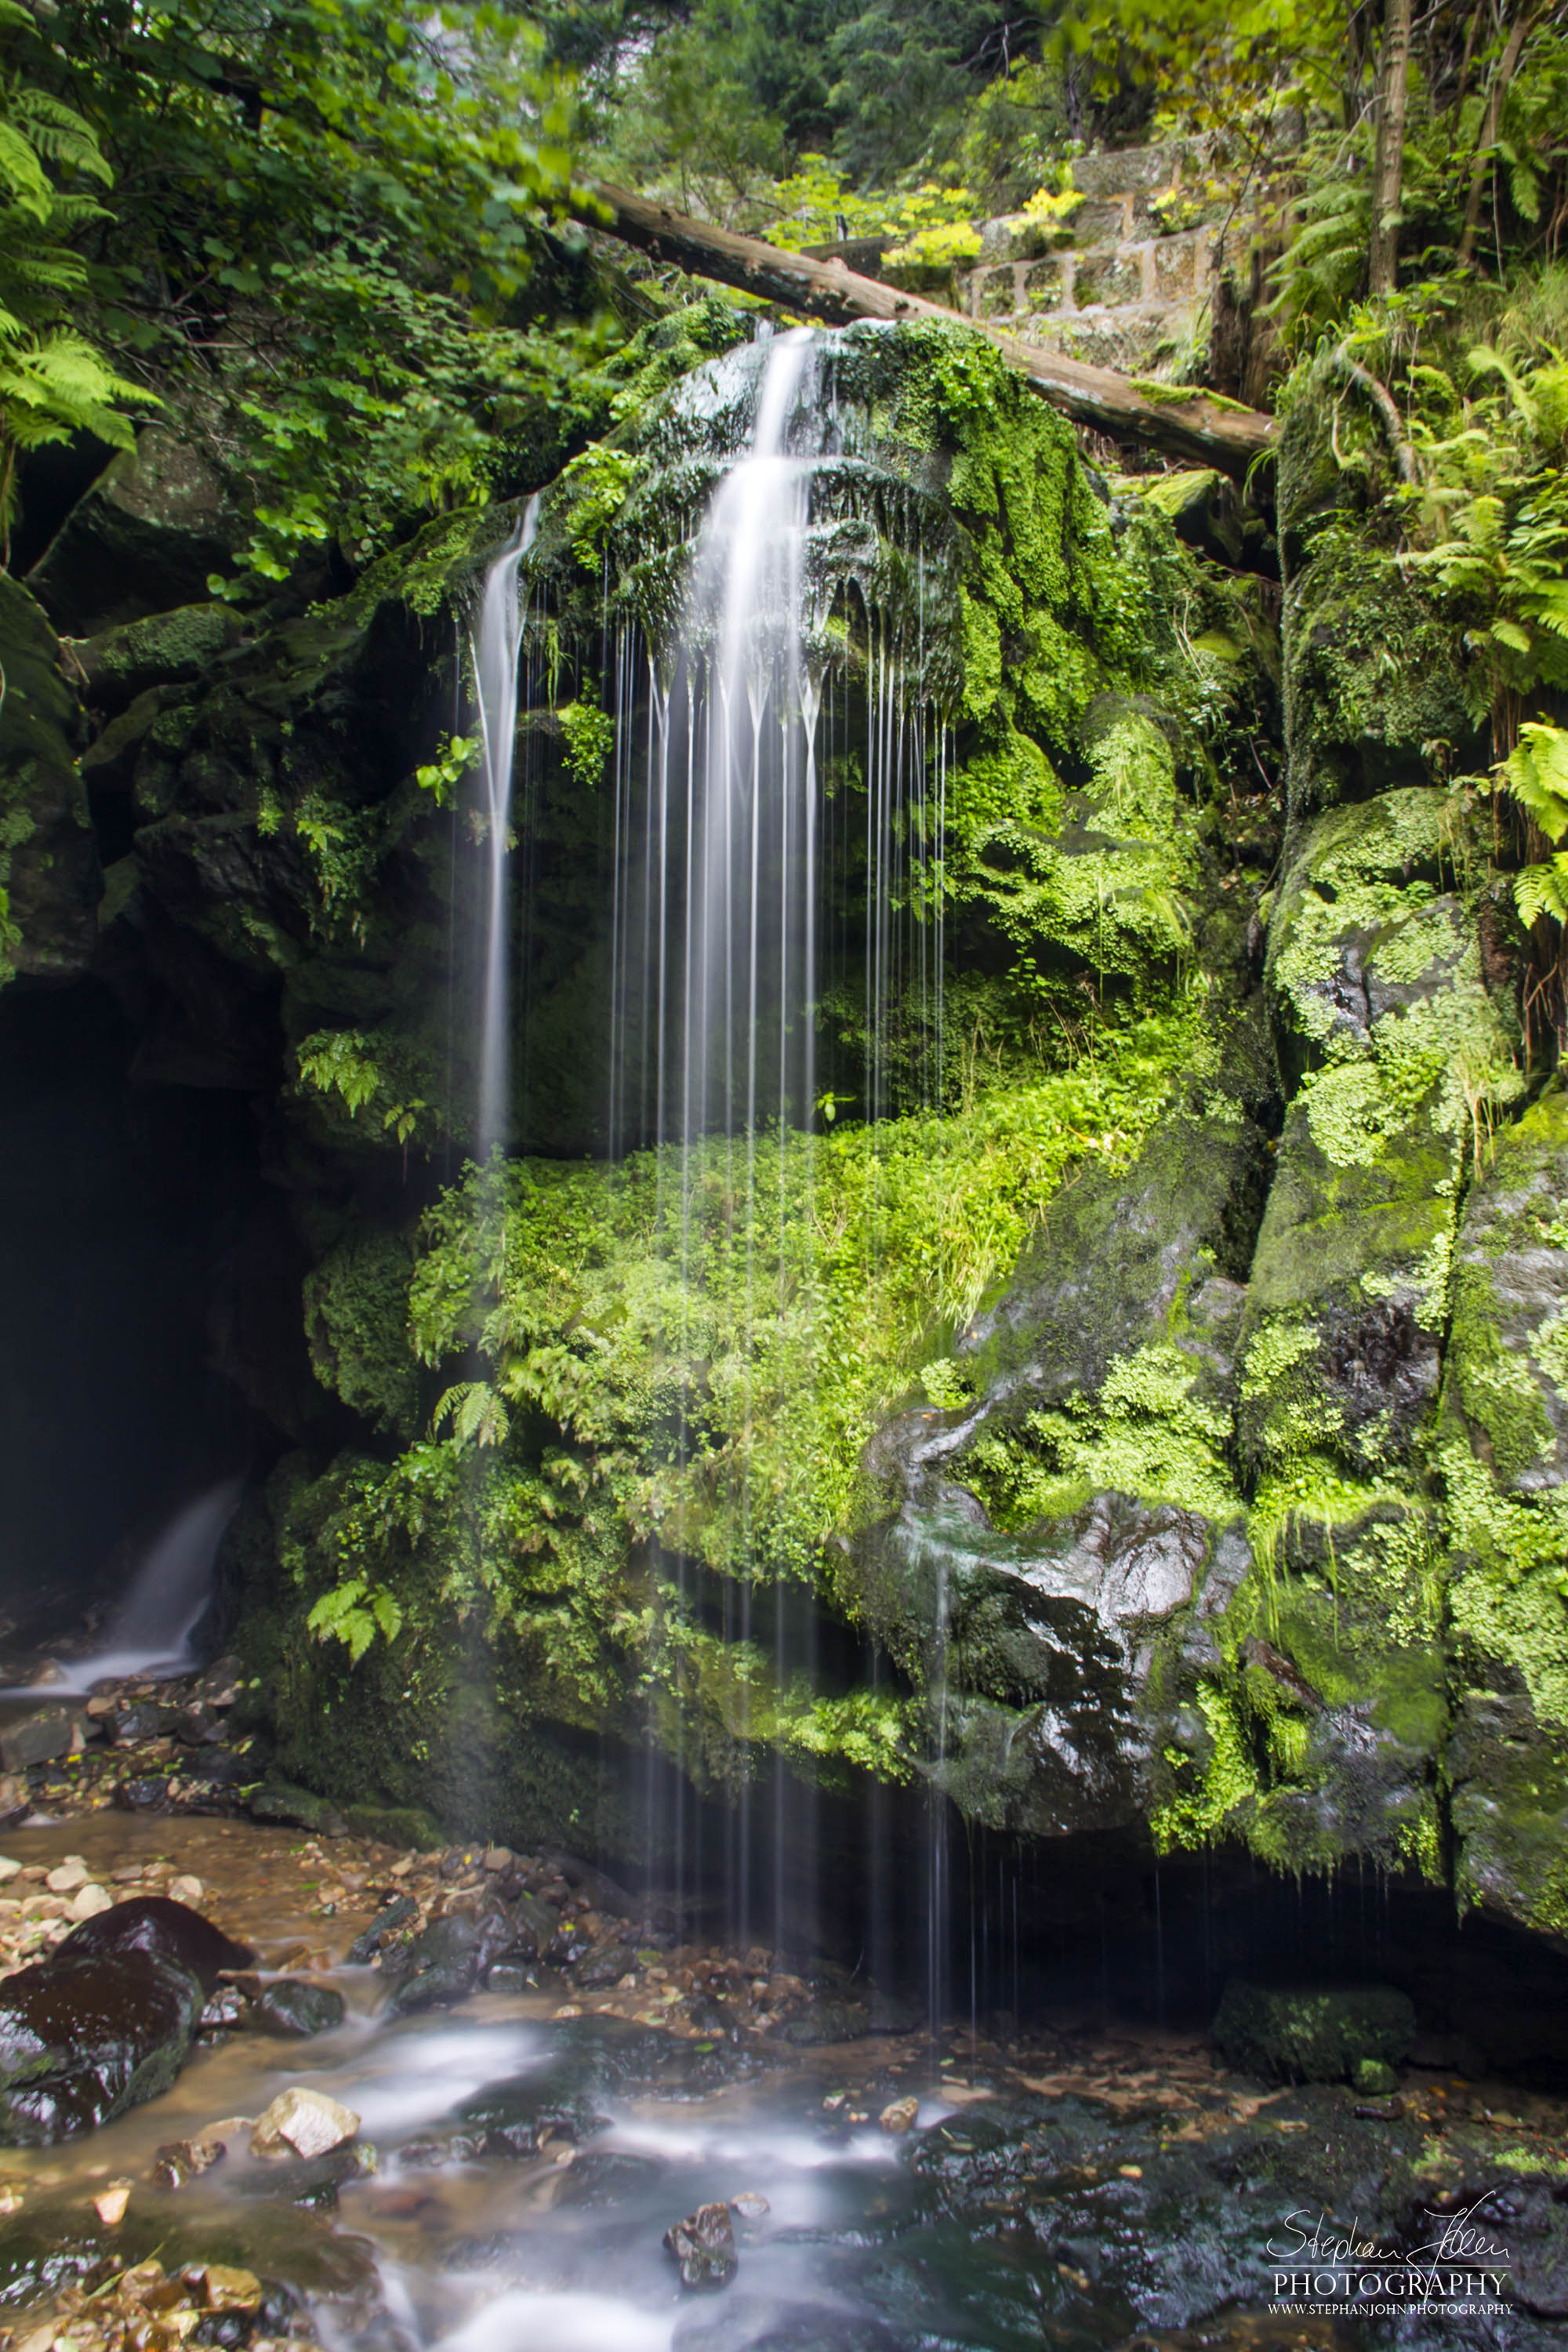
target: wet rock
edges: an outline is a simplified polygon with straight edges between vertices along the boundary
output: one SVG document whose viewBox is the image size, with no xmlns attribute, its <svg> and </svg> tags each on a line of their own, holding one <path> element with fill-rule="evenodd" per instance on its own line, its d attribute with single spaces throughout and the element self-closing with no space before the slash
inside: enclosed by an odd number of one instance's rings
<svg viewBox="0 0 1568 2352">
<path fill-rule="evenodd" d="M 879 2128 L 891 2137 L 902 2137 L 913 2127 L 919 2114 L 919 2099 L 912 2096 L 905 2096 L 889 2104 L 879 2115 Z"/>
<path fill-rule="evenodd" d="M 121 1705 L 108 1719 L 109 1735 L 116 1745 L 128 1747 L 139 1745 L 160 1736 L 162 1710 L 153 1702 L 133 1702 Z"/>
<path fill-rule="evenodd" d="M 361 2120 L 353 2111 L 321 2092 L 296 2084 L 279 2095 L 258 2119 L 251 2137 L 252 2154 L 270 2157 L 289 2151 L 307 2159 L 324 2156 L 341 2147 L 357 2135 Z"/>
<path fill-rule="evenodd" d="M 598 1945 L 573 1969 L 573 1981 L 583 1990 L 604 1990 L 615 1986 L 623 1976 L 635 1968 L 635 1956 L 626 1946 L 617 1942 Z"/>
<path fill-rule="evenodd" d="M 172 1810 L 167 1779 L 157 1775 L 140 1775 L 128 1778 L 116 1784 L 114 1801 L 118 1809 L 140 1814 L 163 1814 Z"/>
<path fill-rule="evenodd" d="M 12 1773 L 0 1774 L 0 1828 L 9 1828 L 25 1820 L 31 1808 L 30 1793 L 25 1781 Z"/>
<path fill-rule="evenodd" d="M 1391 2069 L 1406 2056 L 1415 2032 L 1415 2012 L 1407 1996 L 1393 1988 L 1265 1987 L 1237 1977 L 1227 1983 L 1213 2028 L 1215 2048 L 1228 2065 L 1278 2081 L 1336 2082 L 1351 2078 L 1361 2063 L 1370 2060 Z"/>
<path fill-rule="evenodd" d="M 689 2289 L 712 2289 L 727 2285 L 736 2273 L 737 2259 L 730 2206 L 724 2203 L 709 2203 L 668 2230 L 662 2242 L 679 2263 L 682 2285 Z"/>
<path fill-rule="evenodd" d="M 177 2189 L 208 2170 L 226 2155 L 226 2142 L 209 2136 L 164 2144 L 155 2151 L 150 2175 L 155 2185 Z"/>
<path fill-rule="evenodd" d="M 656 2159 L 619 2151 L 600 2151 L 581 2156 L 573 2162 L 554 2201 L 558 2207 L 597 2208 L 612 2207 L 649 2189 L 664 2168 Z"/>
<path fill-rule="evenodd" d="M 577 2146 L 608 2123 L 608 2110 L 591 2086 L 582 2082 L 569 2067 L 554 2066 L 542 2075 L 492 2087 L 464 2104 L 457 2112 L 459 2127 L 487 2156 L 528 2158 L 535 2155 L 547 2137 Z"/>
<path fill-rule="evenodd" d="M 74 1717 L 66 1709 L 56 1707 L 23 1718 L 0 1731 L 0 1764 L 7 1773 L 20 1773 L 33 1767 L 68 1755 L 79 1741 L 75 1739 Z"/>
<path fill-rule="evenodd" d="M 206 2310 L 216 2313 L 253 2313 L 259 2310 L 264 2297 L 260 2280 L 248 2270 L 213 2264 L 202 2271 L 186 2273 L 188 2283 L 199 2288 Z"/>
<path fill-rule="evenodd" d="M 202 1990 L 195 1977 L 171 1958 L 146 1948 L 127 1948 L 101 1953 L 72 1951 L 73 1935 L 47 1960 L 0 1983 L 0 2140 L 12 2145 L 46 2144 L 102 2123 L 169 2088 L 187 2056 L 202 2006 Z"/>
<path fill-rule="evenodd" d="M 262 2032 L 280 2038 L 304 2038 L 334 2029 L 342 2022 L 345 2013 L 344 1997 L 331 1987 L 300 1979 L 282 1979 L 264 1986 L 251 2006 L 251 2022 Z"/>
<path fill-rule="evenodd" d="M 193 682 L 239 639 L 243 625 L 230 605 L 205 603 L 177 607 L 92 636 L 68 641 L 67 649 L 83 685 L 85 697 L 95 709 L 116 712 L 155 686 Z"/>
<path fill-rule="evenodd" d="M 871 2031 L 869 2010 L 864 2003 L 826 1994 L 813 1999 L 807 2007 L 790 2019 L 777 2031 L 777 2037 L 796 2047 L 808 2047 L 862 2038 Z"/>
<path fill-rule="evenodd" d="M 408 1896 L 397 1896 L 385 1904 L 374 1921 L 354 1940 L 347 1955 L 350 1965 L 366 1965 L 383 1948 L 386 1939 L 418 1916 L 418 1904 Z"/>
<path fill-rule="evenodd" d="M 504 1958 L 492 1965 L 485 1979 L 486 1989 L 499 1994 L 517 1994 L 535 1988 L 536 1980 L 531 1970 L 531 1964 L 523 1959 L 512 1960 Z"/>
<path fill-rule="evenodd" d="M 623 1919 L 636 1919 L 643 1906 L 613 1879 L 585 1862 L 571 1854 L 558 1853 L 547 1857 L 546 1867 L 559 1875 L 576 1894 L 587 1895 L 595 1909 Z"/>
<path fill-rule="evenodd" d="M 210 1995 L 216 1988 L 221 1971 L 247 1968 L 256 1957 L 249 1948 L 235 1941 L 195 1911 L 166 1896 L 148 1895 L 124 1900 L 72 1930 L 58 1948 L 58 1957 L 108 1956 L 144 1951 L 184 1970 Z"/>
<path fill-rule="evenodd" d="M 525 1959 L 536 1959 L 547 1952 L 560 1929 L 559 1916 L 550 1905 L 525 1892 L 520 1892 L 509 1905 L 512 1937 L 506 1956 L 515 1955 Z"/>
<path fill-rule="evenodd" d="M 9 807 L 9 916 L 21 938 L 12 942 L 11 961 L 23 973 L 56 981 L 81 972 L 97 950 L 97 908 L 104 883 L 78 761 L 79 715 L 76 698 L 61 670 L 58 643 L 34 599 L 9 575 L 0 575 L 0 660 L 7 688 L 0 709 L 0 784 Z"/>
<path fill-rule="evenodd" d="M 268 1780 L 250 1795 L 247 1809 L 255 1820 L 278 1822 L 306 1829 L 320 1836 L 336 1839 L 349 1835 L 349 1824 L 336 1805 L 292 1784 L 279 1780 Z"/>
<path fill-rule="evenodd" d="M 480 1964 L 480 1934 L 473 1922 L 460 1916 L 450 1916 L 434 1923 L 395 1956 L 389 1955 L 383 1967 L 396 1984 L 389 2004 L 392 2014 L 402 2015 L 452 2004 L 465 1998 L 475 1985 Z"/>
</svg>

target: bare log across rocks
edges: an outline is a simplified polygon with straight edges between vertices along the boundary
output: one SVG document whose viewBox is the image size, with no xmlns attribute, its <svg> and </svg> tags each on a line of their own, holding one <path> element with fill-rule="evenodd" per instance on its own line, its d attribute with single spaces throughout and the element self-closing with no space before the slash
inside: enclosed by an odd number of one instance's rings
<svg viewBox="0 0 1568 2352">
<path fill-rule="evenodd" d="M 848 270 L 842 263 L 795 254 L 692 218 L 619 187 L 598 183 L 591 192 L 604 211 L 592 224 L 690 273 L 730 285 L 835 325 L 859 320 L 899 321 L 937 318 L 985 335 L 1041 396 L 1076 421 L 1111 437 L 1150 446 L 1192 465 L 1210 466 L 1240 478 L 1276 439 L 1276 420 L 1258 411 L 1209 395 L 1173 397 L 1163 388 L 1031 346 L 985 322 L 965 320 L 942 305 Z"/>
</svg>

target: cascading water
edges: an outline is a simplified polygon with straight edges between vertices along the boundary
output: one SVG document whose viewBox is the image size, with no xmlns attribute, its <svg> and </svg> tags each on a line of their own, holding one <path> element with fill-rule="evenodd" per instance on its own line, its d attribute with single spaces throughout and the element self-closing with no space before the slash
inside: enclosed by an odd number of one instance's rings
<svg viewBox="0 0 1568 2352">
<path fill-rule="evenodd" d="M 647 1557 L 656 1626 L 642 1668 L 649 1706 L 641 1791 L 648 1880 L 687 1904 L 722 1900 L 727 1933 L 785 1948 L 830 1909 L 814 1769 L 789 1765 L 777 1724 L 808 1716 L 836 1668 L 821 1655 L 816 1546 L 790 1518 L 789 1465 L 760 1466 L 746 1431 L 779 1427 L 855 1331 L 817 1325 L 818 1284 L 809 1264 L 819 1154 L 858 1161 L 874 1285 L 880 1119 L 944 1102 L 942 886 L 952 662 L 929 656 L 928 612 L 953 600 L 927 589 L 925 534 L 946 527 L 922 476 L 878 441 L 868 404 L 838 394 L 847 346 L 835 334 L 803 329 L 761 339 L 700 371 L 674 404 L 668 485 L 658 530 L 605 559 L 598 628 L 575 623 L 577 696 L 563 704 L 561 625 L 545 606 L 567 521 L 566 594 L 582 613 L 585 541 L 569 504 L 549 503 L 546 548 L 530 563 L 542 516 L 535 498 L 486 576 L 470 643 L 484 761 L 476 1157 L 482 1165 L 531 1132 L 525 1042 L 542 1010 L 528 983 L 532 924 L 560 928 L 561 909 L 532 905 L 531 819 L 514 815 L 513 766 L 522 703 L 527 741 L 557 744 L 572 825 L 604 824 L 610 988 L 603 1148 L 612 1165 L 651 1149 L 664 1329 L 672 1360 L 707 1367 L 741 1435 L 716 1447 L 699 1388 L 681 1387 L 668 1439 L 671 1481 Z M 721 1748 L 693 1727 L 687 1704 L 705 1626 L 740 1666 L 725 1700 Z M 887 1792 L 869 1790 L 860 1837 L 868 1917 L 889 1916 Z M 611 583 L 645 569 L 655 593 L 620 602 Z M 868 1965 L 888 1957 L 873 1930 Z M 582 688 L 598 669 L 598 709 Z"/>
<path fill-rule="evenodd" d="M 857 453 L 836 393 L 837 337 L 800 329 L 769 338 L 715 370 L 715 392 L 750 413 L 750 432 L 712 489 L 693 546 L 675 644 L 647 643 L 625 625 L 614 647 L 616 835 L 609 1151 L 651 1142 L 658 1152 L 667 1247 L 679 1253 L 678 1352 L 700 1357 L 714 1321 L 712 1283 L 731 1280 L 736 1236 L 742 1236 L 743 1303 L 726 1346 L 745 1424 L 779 1419 L 787 1381 L 834 1341 L 809 1332 L 811 1284 L 800 1276 L 801 1234 L 811 1227 L 815 1157 L 840 1103 L 858 1107 L 874 1181 L 875 1122 L 889 1106 L 889 1030 L 911 1016 L 931 1042 L 914 1083 L 916 1102 L 941 1101 L 942 963 L 940 877 L 948 744 L 922 685 L 924 582 L 918 530 L 874 464 Z M 649 1766 L 649 1854 L 672 1853 L 678 1886 L 722 1878 L 728 1933 L 787 1946 L 815 1906 L 799 1871 L 786 1893 L 786 1851 L 816 1868 L 816 1792 L 775 1751 L 763 1779 L 750 1758 L 768 1700 L 742 1676 L 730 1707 L 736 1755 L 721 1853 L 706 1850 L 680 1727 L 673 1784 Z M 734 1531 L 718 1601 L 723 1640 L 738 1656 L 765 1655 L 772 1690 L 819 1685 L 816 1626 L 797 1579 L 769 1558 L 771 1496 L 742 1445 L 726 1473 L 721 1507 Z M 856 969 L 864 1042 L 858 1069 L 838 1061 L 819 1094 L 824 984 Z M 682 1620 L 714 1605 L 702 1528 L 669 1521 L 660 1534 Z M 872 1803 L 864 1847 L 872 1915 L 879 1914 L 885 1840 Z M 879 599 L 889 565 L 882 530 L 892 509 L 898 613 Z M 679 1441 L 688 1460 L 705 1444 L 694 1427 Z M 758 1853 L 772 1855 L 769 1883 L 758 1883 Z"/>
<path fill-rule="evenodd" d="M 508 862 L 510 841 L 518 708 L 518 676 L 524 625 L 519 597 L 519 572 L 537 536 L 540 505 L 537 493 L 527 500 L 516 533 L 491 564 L 485 579 L 476 629 L 470 641 L 481 740 L 481 766 L 487 817 L 487 871 L 479 1034 L 477 1152 L 481 1164 L 504 1142 L 510 1105 L 510 1013 Z"/>
<path fill-rule="evenodd" d="M 153 1544 L 107 1630 L 107 1647 L 92 1656 L 71 1662 L 68 1682 L 57 1687 L 85 1691 L 100 1680 L 148 1675 L 175 1675 L 191 1666 L 190 1641 L 210 1601 L 215 1558 L 221 1535 L 238 1505 L 242 1482 L 232 1479 L 212 1488 L 181 1509 Z"/>
</svg>

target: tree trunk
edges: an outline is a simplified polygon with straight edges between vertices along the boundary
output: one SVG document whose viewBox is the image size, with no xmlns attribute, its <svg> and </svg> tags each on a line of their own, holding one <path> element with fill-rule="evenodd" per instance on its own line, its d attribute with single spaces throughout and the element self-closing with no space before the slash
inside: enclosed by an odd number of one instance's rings
<svg viewBox="0 0 1568 2352">
<path fill-rule="evenodd" d="M 1458 264 L 1465 268 L 1473 261 L 1478 236 L 1482 199 L 1493 149 L 1500 135 L 1502 107 L 1532 26 L 1531 12 L 1524 8 L 1512 25 L 1489 93 L 1488 103 L 1475 152 L 1463 229 L 1458 254 Z"/>
<path fill-rule="evenodd" d="M 1163 385 L 1131 379 L 1025 344 L 1008 334 L 878 280 L 858 276 L 837 263 L 797 255 L 689 217 L 618 187 L 598 184 L 591 191 L 604 210 L 594 225 L 692 274 L 730 285 L 825 321 L 942 320 L 987 336 L 1039 395 L 1069 416 L 1111 437 L 1153 447 L 1193 465 L 1212 467 L 1241 479 L 1256 457 L 1273 446 L 1277 430 L 1273 418 L 1238 404 L 1203 394 L 1173 397 Z"/>
<path fill-rule="evenodd" d="M 1376 142 L 1372 198 L 1369 289 L 1373 299 L 1393 294 L 1397 283 L 1398 237 L 1412 16 L 1411 0 L 1386 0 L 1384 36 L 1380 57 L 1376 111 Z"/>
</svg>

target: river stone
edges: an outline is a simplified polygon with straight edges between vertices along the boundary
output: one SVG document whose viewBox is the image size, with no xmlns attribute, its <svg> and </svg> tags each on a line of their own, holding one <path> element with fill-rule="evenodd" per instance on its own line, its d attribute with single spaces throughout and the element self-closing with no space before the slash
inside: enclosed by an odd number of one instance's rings
<svg viewBox="0 0 1568 2352">
<path fill-rule="evenodd" d="M 816 1997 L 805 2009 L 788 2020 L 778 2031 L 778 2037 L 798 2048 L 839 2042 L 863 2037 L 871 2031 L 870 2011 L 862 2002 L 828 1996 Z"/>
<path fill-rule="evenodd" d="M 618 1983 L 621 1978 L 635 1968 L 635 1956 L 627 1947 L 616 1941 L 597 1946 L 573 1969 L 573 1982 L 584 1990 L 605 1990 Z"/>
<path fill-rule="evenodd" d="M 530 1959 L 536 1959 L 548 1950 L 560 1927 L 560 1916 L 550 1905 L 525 1892 L 519 1895 L 510 1906 L 512 1931 L 507 1957 L 515 1955 Z"/>
<path fill-rule="evenodd" d="M 474 1923 L 458 1914 L 438 1920 L 383 1965 L 386 1973 L 398 1979 L 389 2004 L 392 2014 L 404 2015 L 453 2003 L 465 1998 L 473 1988 L 480 1964 L 480 1934 Z"/>
<path fill-rule="evenodd" d="M 282 2038 L 305 2038 L 332 2029 L 342 2023 L 346 2011 L 342 1995 L 330 1987 L 293 1979 L 283 1979 L 266 1985 L 252 2003 L 251 2021 L 261 2032 Z"/>
<path fill-rule="evenodd" d="M 163 1896 L 137 1896 L 116 1905 L 73 1929 L 58 1949 L 60 1957 L 77 1958 L 142 1951 L 157 1957 L 192 1975 L 208 1995 L 215 1990 L 221 1971 L 247 1968 L 256 1956 L 187 1906 Z"/>
<path fill-rule="evenodd" d="M 0 1983 L 0 2141 L 9 2145 L 44 2145 L 97 2126 L 170 2088 L 185 2059 L 202 2008 L 202 1991 L 195 1975 L 156 1952 L 134 1948 L 103 1953 L 73 1952 L 69 1937 L 48 1959 Z"/>
<path fill-rule="evenodd" d="M 386 1904 L 375 1920 L 357 1937 L 347 1953 L 350 1965 L 367 1965 L 378 1950 L 384 1948 L 386 1938 L 418 1916 L 418 1905 L 412 1897 L 397 1896 Z"/>
<path fill-rule="evenodd" d="M 279 2155 L 288 2150 L 307 2159 L 325 2156 L 353 2139 L 358 2133 L 361 2120 L 353 2111 L 323 2093 L 297 2084 L 281 2093 L 257 2121 L 251 2137 L 251 2151 L 258 2156 Z"/>
<path fill-rule="evenodd" d="M 66 1710 L 57 1707 L 26 1717 L 0 1732 L 0 1762 L 8 1772 L 21 1772 L 33 1766 L 56 1759 L 70 1752 L 73 1740 L 73 1719 Z"/>
<path fill-rule="evenodd" d="M 522 1958 L 511 1959 L 504 1957 L 491 1966 L 485 1979 L 486 1990 L 500 1994 L 517 1994 L 536 1988 L 536 1981 L 531 1974 L 531 1964 Z"/>
<path fill-rule="evenodd" d="M 737 2261 L 731 2217 L 728 2203 L 714 2202 L 703 2206 L 666 2231 L 663 2243 L 679 2263 L 682 2285 L 689 2289 L 724 2287 L 735 2274 Z"/>
<path fill-rule="evenodd" d="M 1244 2072 L 1288 2081 L 1340 2082 L 1352 2077 L 1362 2062 L 1371 2060 L 1391 2069 L 1406 2056 L 1415 2032 L 1415 2011 L 1406 1995 L 1391 1987 L 1336 1988 L 1306 1985 L 1267 1987 L 1235 1977 L 1226 1985 L 1213 2029 L 1215 2046 L 1226 2063 Z"/>
</svg>

